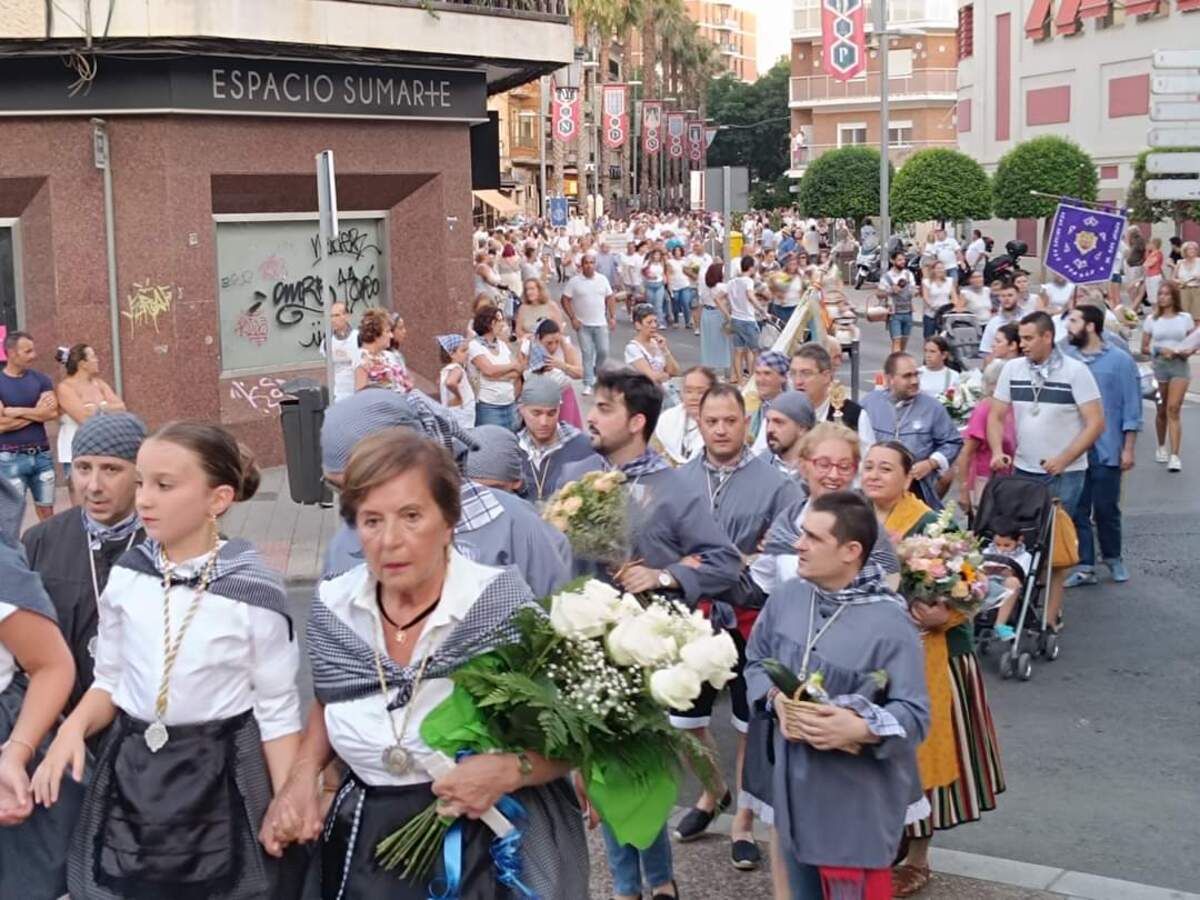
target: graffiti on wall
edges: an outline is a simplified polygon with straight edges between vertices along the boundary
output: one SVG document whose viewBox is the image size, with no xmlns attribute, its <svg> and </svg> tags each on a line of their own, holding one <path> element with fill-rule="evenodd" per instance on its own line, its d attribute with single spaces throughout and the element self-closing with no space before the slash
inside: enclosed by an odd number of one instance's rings
<svg viewBox="0 0 1200 900">
<path fill-rule="evenodd" d="M 155 334 L 159 333 L 159 318 L 171 311 L 174 302 L 182 297 L 182 290 L 173 284 L 155 284 L 149 277 L 140 282 L 134 282 L 126 298 L 127 309 L 121 312 L 130 322 L 131 331 L 136 332 L 138 327 L 153 327 Z"/>
<path fill-rule="evenodd" d="M 228 371 L 274 365 L 293 365 L 320 361 L 327 304 L 342 302 L 355 321 L 364 309 L 384 302 L 382 222 L 375 220 L 344 220 L 337 236 L 327 241 L 332 283 L 327 285 L 322 275 L 321 245 L 315 221 L 294 221 L 219 223 L 217 229 L 222 349 L 222 368 Z"/>
<path fill-rule="evenodd" d="M 270 416 L 278 413 L 280 402 L 285 396 L 282 387 L 285 381 L 279 378 L 266 376 L 258 379 L 233 380 L 229 383 L 230 399 L 236 401 L 265 416 Z"/>
</svg>

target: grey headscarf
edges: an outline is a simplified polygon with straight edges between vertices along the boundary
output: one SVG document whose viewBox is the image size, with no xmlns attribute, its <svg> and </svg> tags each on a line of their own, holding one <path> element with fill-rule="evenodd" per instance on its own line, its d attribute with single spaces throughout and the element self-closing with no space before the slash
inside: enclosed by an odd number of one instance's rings
<svg viewBox="0 0 1200 900">
<path fill-rule="evenodd" d="M 810 400 L 802 391 L 785 391 L 771 401 L 770 410 L 781 413 L 791 419 L 802 428 L 811 429 L 815 426 L 815 412 Z"/>
<path fill-rule="evenodd" d="M 136 416 L 127 412 L 96 414 L 81 424 L 73 439 L 72 457 L 95 456 L 110 457 L 135 462 L 139 450 L 147 435 L 146 425 Z"/>
<path fill-rule="evenodd" d="M 563 388 L 553 379 L 545 375 L 531 375 L 525 379 L 524 385 L 520 397 L 520 404 L 529 406 L 542 407 L 556 407 L 560 406 Z"/>
<path fill-rule="evenodd" d="M 480 446 L 468 453 L 463 473 L 470 479 L 491 481 L 503 483 L 522 481 L 522 451 L 515 433 L 505 427 L 494 425 L 482 425 L 470 432 Z"/>
</svg>

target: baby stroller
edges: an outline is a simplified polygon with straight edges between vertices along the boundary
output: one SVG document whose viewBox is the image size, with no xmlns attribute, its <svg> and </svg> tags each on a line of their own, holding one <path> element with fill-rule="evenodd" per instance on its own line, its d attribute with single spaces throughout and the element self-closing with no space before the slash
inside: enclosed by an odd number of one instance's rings
<svg viewBox="0 0 1200 900">
<path fill-rule="evenodd" d="M 975 315 L 967 312 L 955 312 L 949 307 L 944 307 L 937 312 L 935 321 L 938 332 L 942 334 L 950 345 L 957 359 L 964 363 L 980 358 L 979 350 L 982 334 L 982 329 Z"/>
<path fill-rule="evenodd" d="M 1015 521 L 1024 539 L 1024 545 L 1031 558 L 1030 569 L 1025 578 L 1019 603 L 1014 610 L 1014 639 L 998 661 L 1001 678 L 1010 678 L 1014 675 L 1026 682 L 1032 677 L 1034 655 L 1053 661 L 1059 654 L 1058 636 L 1047 628 L 1046 615 L 1054 535 L 1055 498 L 1044 485 L 1020 476 L 992 477 L 986 485 L 971 528 L 981 539 L 990 540 L 993 536 L 992 523 L 1001 516 Z M 974 626 L 980 654 L 985 656 L 995 639 L 996 608 L 978 614 Z M 1034 650 L 1022 649 L 1022 641 L 1027 646 L 1032 639 Z"/>
</svg>

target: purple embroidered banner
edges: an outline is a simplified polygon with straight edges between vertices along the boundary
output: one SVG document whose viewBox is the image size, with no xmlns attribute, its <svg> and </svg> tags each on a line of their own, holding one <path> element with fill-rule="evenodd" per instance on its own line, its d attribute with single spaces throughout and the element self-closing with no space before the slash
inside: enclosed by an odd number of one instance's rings
<svg viewBox="0 0 1200 900">
<path fill-rule="evenodd" d="M 1110 280 L 1120 248 L 1120 239 L 1126 224 L 1126 217 L 1120 213 L 1073 206 L 1066 203 L 1060 203 L 1057 208 L 1045 258 L 1046 267 L 1076 284 L 1083 284 Z"/>
</svg>

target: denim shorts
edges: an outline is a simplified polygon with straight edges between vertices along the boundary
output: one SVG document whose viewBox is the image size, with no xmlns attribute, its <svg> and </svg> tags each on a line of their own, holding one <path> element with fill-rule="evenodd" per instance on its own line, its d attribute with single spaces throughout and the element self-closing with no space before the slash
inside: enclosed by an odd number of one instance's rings
<svg viewBox="0 0 1200 900">
<path fill-rule="evenodd" d="M 888 316 L 887 324 L 889 336 L 893 339 L 903 337 L 907 337 L 911 334 L 913 325 L 913 318 L 911 313 L 895 313 Z"/>
<path fill-rule="evenodd" d="M 738 319 L 731 319 L 733 334 L 733 345 L 735 349 L 744 349 L 757 350 L 760 333 L 760 328 L 757 323 Z"/>
<path fill-rule="evenodd" d="M 0 451 L 0 476 L 7 480 L 18 492 L 23 500 L 26 489 L 32 493 L 35 505 L 42 507 L 53 507 L 55 498 L 56 475 L 54 459 L 48 448 L 35 453 Z"/>
</svg>

